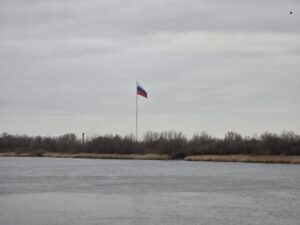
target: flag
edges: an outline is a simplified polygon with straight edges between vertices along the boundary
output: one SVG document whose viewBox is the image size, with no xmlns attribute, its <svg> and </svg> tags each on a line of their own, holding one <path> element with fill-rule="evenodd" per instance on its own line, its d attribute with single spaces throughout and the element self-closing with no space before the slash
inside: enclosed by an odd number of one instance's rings
<svg viewBox="0 0 300 225">
<path fill-rule="evenodd" d="M 147 93 L 141 84 L 137 83 L 137 95 L 140 95 L 146 98 L 147 98 Z"/>
</svg>

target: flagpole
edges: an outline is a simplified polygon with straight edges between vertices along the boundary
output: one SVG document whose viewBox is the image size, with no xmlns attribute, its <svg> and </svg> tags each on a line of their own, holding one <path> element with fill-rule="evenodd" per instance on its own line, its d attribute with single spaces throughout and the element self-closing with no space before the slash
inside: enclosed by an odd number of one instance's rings
<svg viewBox="0 0 300 225">
<path fill-rule="evenodd" d="M 136 143 L 138 140 L 138 100 L 137 87 L 137 83 L 138 83 L 136 80 L 136 92 L 135 90 L 136 96 Z"/>
</svg>

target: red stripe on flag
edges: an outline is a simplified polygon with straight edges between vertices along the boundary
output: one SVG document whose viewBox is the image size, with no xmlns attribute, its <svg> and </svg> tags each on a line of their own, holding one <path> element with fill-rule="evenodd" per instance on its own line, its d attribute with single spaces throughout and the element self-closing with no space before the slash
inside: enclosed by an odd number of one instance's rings
<svg viewBox="0 0 300 225">
<path fill-rule="evenodd" d="M 142 96 L 146 98 L 147 98 L 147 93 L 144 91 L 139 89 L 137 92 L 137 94 Z"/>
</svg>

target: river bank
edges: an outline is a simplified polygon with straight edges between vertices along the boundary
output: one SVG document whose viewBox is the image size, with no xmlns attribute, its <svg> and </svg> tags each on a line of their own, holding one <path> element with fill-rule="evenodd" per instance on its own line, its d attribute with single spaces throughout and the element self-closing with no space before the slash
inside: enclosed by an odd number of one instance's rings
<svg viewBox="0 0 300 225">
<path fill-rule="evenodd" d="M 184 160 L 191 161 L 207 161 L 228 162 L 238 162 L 257 163 L 285 163 L 296 164 L 300 164 L 300 156 L 291 156 L 271 155 L 195 155 L 191 156 L 187 156 Z"/>
<path fill-rule="evenodd" d="M 107 154 L 87 153 L 68 153 L 48 152 L 42 153 L 38 152 L 28 153 L 4 152 L 6 153 L 0 153 L 0 157 L 44 157 L 65 158 L 80 158 L 101 159 L 122 159 L 143 160 L 166 160 L 170 159 L 168 155 L 154 154 Z"/>
<path fill-rule="evenodd" d="M 4 153 L 0 153 L 0 157 L 43 157 L 66 158 L 79 158 L 102 159 L 120 159 L 143 160 L 172 160 L 170 156 L 166 155 L 158 154 L 107 154 L 85 153 L 68 153 L 46 152 L 20 153 L 14 152 L 6 152 Z M 205 161 L 228 162 L 236 162 L 259 163 L 279 163 L 300 164 L 300 156 L 295 156 L 273 155 L 191 155 L 193 156 L 188 156 L 181 160 L 190 161 Z"/>
</svg>

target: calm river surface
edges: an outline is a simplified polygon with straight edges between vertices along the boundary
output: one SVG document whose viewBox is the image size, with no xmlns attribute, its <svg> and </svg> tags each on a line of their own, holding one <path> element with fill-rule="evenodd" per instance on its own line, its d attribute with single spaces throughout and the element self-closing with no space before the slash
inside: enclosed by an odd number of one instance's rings
<svg viewBox="0 0 300 225">
<path fill-rule="evenodd" d="M 202 162 L 168 161 L 101 160 L 83 159 L 27 158 L 0 158 L 0 225 L 137 225 L 151 224 L 160 225 L 241 225 L 245 224 L 258 225 L 300 225 L 300 165 Z"/>
</svg>

